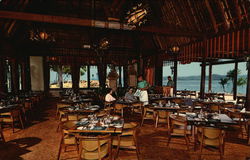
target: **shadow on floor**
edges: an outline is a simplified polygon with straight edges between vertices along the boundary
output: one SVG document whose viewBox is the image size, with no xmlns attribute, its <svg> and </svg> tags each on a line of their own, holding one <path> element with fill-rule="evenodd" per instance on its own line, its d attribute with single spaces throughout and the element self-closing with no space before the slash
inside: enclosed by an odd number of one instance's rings
<svg viewBox="0 0 250 160">
<path fill-rule="evenodd" d="M 0 145 L 0 159 L 3 160 L 23 160 L 23 158 L 21 158 L 21 156 L 32 151 L 29 150 L 29 147 L 33 146 L 41 142 L 41 139 L 36 137 L 27 137 L 25 138 L 15 139 L 7 142 L 5 143 L 1 142 Z"/>
</svg>

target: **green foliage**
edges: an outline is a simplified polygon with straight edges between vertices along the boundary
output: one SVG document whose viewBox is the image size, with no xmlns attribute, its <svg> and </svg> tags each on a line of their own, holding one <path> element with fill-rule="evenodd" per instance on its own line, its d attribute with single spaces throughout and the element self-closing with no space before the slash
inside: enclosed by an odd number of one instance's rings
<svg viewBox="0 0 250 160">
<path fill-rule="evenodd" d="M 243 86 L 247 84 L 247 80 L 248 79 L 242 77 L 238 78 L 237 82 L 237 86 Z"/>
<path fill-rule="evenodd" d="M 219 84 L 221 84 L 222 87 L 224 92 L 225 92 L 225 86 L 228 82 L 229 78 L 221 78 Z"/>
<path fill-rule="evenodd" d="M 81 76 L 85 75 L 86 71 L 87 71 L 87 67 L 85 66 L 81 66 L 80 69 L 80 74 Z"/>
<path fill-rule="evenodd" d="M 234 80 L 234 75 L 235 69 L 231 70 L 230 69 L 227 73 L 226 77 L 229 77 L 227 78 L 233 82 Z M 241 74 L 241 70 L 238 69 L 237 71 L 237 75 Z"/>
<path fill-rule="evenodd" d="M 71 74 L 71 67 L 69 66 L 62 66 L 62 73 L 67 74 L 67 75 Z M 82 76 L 86 73 L 87 69 L 87 67 L 85 66 L 81 66 L 80 69 L 80 75 Z M 58 73 L 59 69 L 59 66 L 57 65 L 50 65 L 50 67 L 53 71 Z"/>
</svg>

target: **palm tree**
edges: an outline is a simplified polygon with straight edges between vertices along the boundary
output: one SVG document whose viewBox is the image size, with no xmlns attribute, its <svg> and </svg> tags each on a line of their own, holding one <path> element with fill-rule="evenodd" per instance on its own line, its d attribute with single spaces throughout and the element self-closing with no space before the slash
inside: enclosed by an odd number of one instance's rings
<svg viewBox="0 0 250 160">
<path fill-rule="evenodd" d="M 221 84 L 222 87 L 224 92 L 225 92 L 225 86 L 228 82 L 229 79 L 227 78 L 221 78 L 219 84 Z"/>
<path fill-rule="evenodd" d="M 228 77 L 228 79 L 232 81 L 233 84 L 234 82 L 234 77 L 235 69 L 231 70 L 230 69 L 227 73 L 226 77 Z M 241 74 L 241 70 L 238 69 L 237 71 L 237 75 Z"/>
<path fill-rule="evenodd" d="M 248 79 L 242 77 L 238 78 L 237 82 L 237 86 L 243 86 L 247 84 L 247 80 Z"/>
</svg>

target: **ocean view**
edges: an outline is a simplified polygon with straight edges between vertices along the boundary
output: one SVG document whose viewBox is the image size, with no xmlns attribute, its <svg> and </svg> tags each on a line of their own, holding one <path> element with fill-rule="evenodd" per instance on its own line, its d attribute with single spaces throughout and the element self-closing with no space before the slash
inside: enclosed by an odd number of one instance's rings
<svg viewBox="0 0 250 160">
<path fill-rule="evenodd" d="M 191 76 L 187 77 L 178 77 L 177 84 L 177 90 L 190 90 L 199 91 L 200 89 L 200 76 Z M 220 78 L 225 77 L 225 75 L 213 75 L 212 86 L 212 92 L 224 92 L 222 86 L 218 83 L 220 82 Z M 229 80 L 227 85 L 225 85 L 225 91 L 228 93 L 232 93 L 232 85 L 233 87 L 231 80 L 230 82 Z M 237 89 L 238 94 L 246 94 L 246 85 L 242 86 L 238 86 Z M 166 85 L 167 83 L 167 77 L 163 77 L 163 85 Z M 205 90 L 207 93 L 208 89 L 208 77 L 206 77 L 206 88 Z M 237 78 L 242 77 L 246 78 L 246 75 L 242 75 Z"/>
</svg>

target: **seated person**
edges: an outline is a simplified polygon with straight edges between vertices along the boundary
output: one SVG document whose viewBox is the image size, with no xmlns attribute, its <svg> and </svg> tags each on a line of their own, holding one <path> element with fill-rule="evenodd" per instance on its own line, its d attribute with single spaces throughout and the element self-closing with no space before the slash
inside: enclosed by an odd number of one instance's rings
<svg viewBox="0 0 250 160">
<path fill-rule="evenodd" d="M 112 95 L 113 92 L 111 88 L 107 88 L 107 93 L 105 97 L 105 101 L 107 102 L 111 102 L 116 100 Z"/>
<path fill-rule="evenodd" d="M 127 93 L 126 91 L 125 98 L 124 96 L 125 101 L 134 101 L 138 99 L 134 96 L 133 90 L 132 86 L 131 89 L 130 87 Z"/>
</svg>

